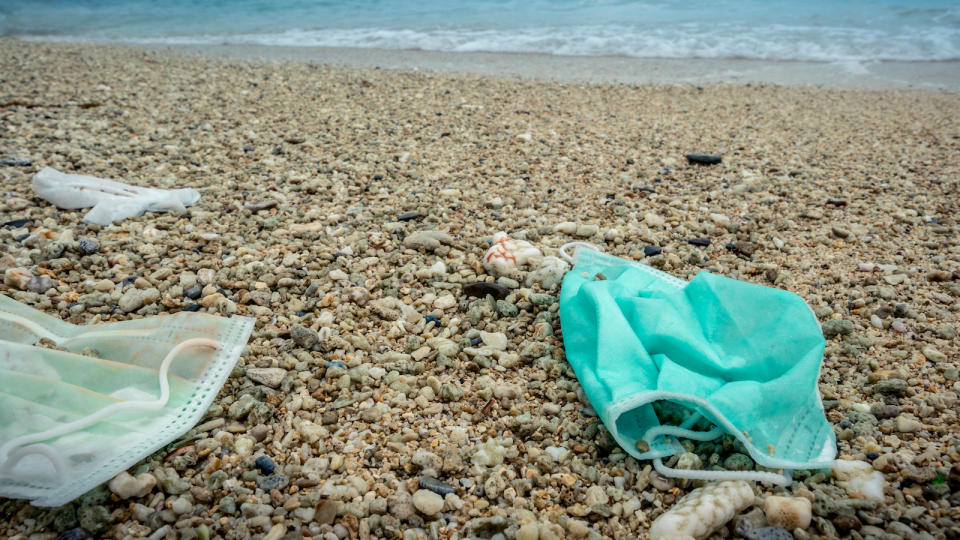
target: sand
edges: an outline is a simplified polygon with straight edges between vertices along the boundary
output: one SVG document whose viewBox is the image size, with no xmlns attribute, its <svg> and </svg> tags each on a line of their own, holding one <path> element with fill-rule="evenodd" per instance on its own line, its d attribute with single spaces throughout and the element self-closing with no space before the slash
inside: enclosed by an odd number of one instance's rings
<svg viewBox="0 0 960 540">
<path fill-rule="evenodd" d="M 130 470 L 160 481 L 146 496 L 125 498 L 102 487 L 62 509 L 36 509 L 20 501 L 0 501 L 0 537 L 90 536 L 389 538 L 489 536 L 499 531 L 516 538 L 645 538 L 650 523 L 695 487 L 660 477 L 615 446 L 591 409 L 563 355 L 556 285 L 546 286 L 526 267 L 498 280 L 510 293 L 499 304 L 463 294 L 464 285 L 491 279 L 480 262 L 494 233 L 504 230 L 552 255 L 566 241 L 587 241 L 614 255 L 643 261 L 687 280 L 702 270 L 795 292 L 811 305 L 829 338 L 819 385 L 842 458 L 866 461 L 884 475 L 884 502 L 866 499 L 821 472 L 798 472 L 788 489 L 756 486 L 757 502 L 717 533 L 771 539 L 761 497 L 786 494 L 811 499 L 814 519 L 795 538 L 942 538 L 956 536 L 960 520 L 957 314 L 960 309 L 960 248 L 958 242 L 960 95 L 946 91 L 833 89 L 763 84 L 671 85 L 593 84 L 200 57 L 116 46 L 0 42 L 0 172 L 4 177 L 0 223 L 32 219 L 0 227 L 0 272 L 13 269 L 0 292 L 71 322 L 88 324 L 194 309 L 255 317 L 258 325 L 246 352 L 197 431 Z M 82 223 L 83 210 L 58 210 L 32 194 L 30 177 L 45 166 L 153 187 L 196 187 L 203 197 L 184 214 L 150 213 L 102 227 Z M 696 446 L 704 467 L 744 463 L 734 444 Z M 718 166 L 696 166 L 683 159 L 691 151 L 723 156 Z M 283 382 L 273 384 L 252 368 L 277 368 Z M 269 476 L 253 462 L 266 454 L 278 469 Z M 503 350 L 477 352 L 486 339 Z M 430 229 L 438 242 L 416 242 Z"/>
</svg>

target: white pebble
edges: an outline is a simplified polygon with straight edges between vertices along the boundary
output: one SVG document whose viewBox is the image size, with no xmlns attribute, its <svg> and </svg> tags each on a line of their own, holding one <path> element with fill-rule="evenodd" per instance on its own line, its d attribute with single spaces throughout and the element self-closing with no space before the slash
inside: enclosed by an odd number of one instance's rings
<svg viewBox="0 0 960 540">
<path fill-rule="evenodd" d="M 554 231 L 565 234 L 569 234 L 571 235 L 575 233 L 578 225 L 574 222 L 562 222 L 554 226 Z"/>
<path fill-rule="evenodd" d="M 207 268 L 202 269 L 198 270 L 196 278 L 198 282 L 202 285 L 207 285 L 212 284 L 215 278 L 215 273 L 213 269 Z"/>
<path fill-rule="evenodd" d="M 180 497 L 180 498 L 175 499 L 171 505 L 171 509 L 175 514 L 180 515 L 188 513 L 193 510 L 193 504 L 188 500 L 184 498 Z"/>
<path fill-rule="evenodd" d="M 648 226 L 653 227 L 659 227 L 665 225 L 665 219 L 662 217 L 654 213 L 647 213 L 644 217 L 644 221 Z"/>
<path fill-rule="evenodd" d="M 413 505 L 421 512 L 426 515 L 431 516 L 435 515 L 442 510 L 444 503 L 443 498 L 438 494 L 428 490 L 420 489 L 413 494 L 412 499 Z"/>
<path fill-rule="evenodd" d="M 458 304 L 456 300 L 450 293 L 445 295 L 441 296 L 434 301 L 433 307 L 437 309 L 444 310 L 454 307 Z"/>
<path fill-rule="evenodd" d="M 142 497 L 148 494 L 153 488 L 157 482 L 156 478 L 150 473 L 143 473 L 135 477 L 124 471 L 119 474 L 109 482 L 109 489 L 122 499 L 126 499 L 134 497 Z"/>
<path fill-rule="evenodd" d="M 501 332 L 490 332 L 480 331 L 480 337 L 484 345 L 493 349 L 500 350 L 504 350 L 507 348 L 508 340 L 507 336 Z"/>
<path fill-rule="evenodd" d="M 539 526 L 535 521 L 524 525 L 517 530 L 516 535 L 516 540 L 538 540 L 539 536 Z"/>
</svg>

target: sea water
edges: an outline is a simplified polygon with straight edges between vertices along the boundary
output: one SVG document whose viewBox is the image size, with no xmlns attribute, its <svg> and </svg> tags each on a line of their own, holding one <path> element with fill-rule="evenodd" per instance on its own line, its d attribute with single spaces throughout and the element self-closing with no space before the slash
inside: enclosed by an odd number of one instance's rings
<svg viewBox="0 0 960 540">
<path fill-rule="evenodd" d="M 616 56 L 640 58 L 711 58 L 834 62 L 855 61 L 940 61 L 960 59 L 960 1 L 956 0 L 555 0 L 205 0 L 0 0 L 0 35 L 30 39 L 175 44 L 241 44 L 467 52 L 532 53 L 567 56 Z"/>
</svg>

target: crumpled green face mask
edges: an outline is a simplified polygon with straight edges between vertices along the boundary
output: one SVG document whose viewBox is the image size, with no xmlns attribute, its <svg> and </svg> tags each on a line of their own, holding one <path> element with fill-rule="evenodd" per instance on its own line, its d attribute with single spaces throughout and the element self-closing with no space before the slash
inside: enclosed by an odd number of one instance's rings
<svg viewBox="0 0 960 540">
<path fill-rule="evenodd" d="M 36 506 L 61 506 L 109 479 L 188 431 L 204 414 L 232 370 L 251 333 L 254 320 L 242 317 L 225 318 L 202 313 L 184 313 L 89 326 L 70 325 L 0 294 L 0 497 L 32 499 Z M 54 341 L 62 351 L 35 345 L 42 337 Z M 94 358 L 80 353 L 95 351 Z"/>
<path fill-rule="evenodd" d="M 664 466 L 661 459 L 685 451 L 677 439 L 709 440 L 727 433 L 739 439 L 756 463 L 775 470 L 830 468 L 837 451 L 834 432 L 826 420 L 817 384 L 825 342 L 815 315 L 799 296 L 782 290 L 760 286 L 708 273 L 700 273 L 688 283 L 648 266 L 585 249 L 577 249 L 575 267 L 564 277 L 560 298 L 561 322 L 566 356 L 593 407 L 619 445 L 636 459 L 653 460 L 659 472 L 673 477 L 710 480 L 731 478 L 788 483 L 783 475 L 760 471 L 739 472 L 675 470 Z"/>
</svg>

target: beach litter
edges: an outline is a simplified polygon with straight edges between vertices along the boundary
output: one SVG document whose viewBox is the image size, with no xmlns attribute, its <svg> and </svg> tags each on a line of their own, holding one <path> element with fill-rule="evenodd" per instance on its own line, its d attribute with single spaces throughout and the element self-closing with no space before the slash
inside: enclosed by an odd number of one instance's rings
<svg viewBox="0 0 960 540">
<path fill-rule="evenodd" d="M 701 271 L 689 283 L 643 264 L 607 255 L 578 242 L 560 248 L 576 265 L 564 278 L 559 302 L 566 356 L 591 404 L 622 449 L 639 460 L 652 460 L 657 471 L 664 476 L 690 480 L 754 480 L 789 486 L 791 477 L 773 472 L 748 470 L 726 471 L 700 470 L 695 463 L 669 468 L 661 460 L 689 452 L 678 440 L 709 441 L 728 435 L 736 438 L 754 462 L 773 470 L 830 469 L 837 452 L 834 432 L 825 417 L 817 383 L 825 342 L 816 317 L 804 301 L 795 294 Z M 565 253 L 571 245 L 575 250 L 571 256 Z"/>
<path fill-rule="evenodd" d="M 151 475 L 133 477 L 124 471 L 188 431 L 202 418 L 239 358 L 253 329 L 253 320 L 242 317 L 225 318 L 202 313 L 183 313 L 86 326 L 72 325 L 0 294 L 0 497 L 31 499 L 35 506 L 61 506 L 112 478 L 110 488 L 121 497 L 145 496 L 157 481 Z"/>
<path fill-rule="evenodd" d="M 93 208 L 84 216 L 83 221 L 102 226 L 149 211 L 156 212 L 184 212 L 187 207 L 197 202 L 200 198 L 200 193 L 191 188 L 171 190 L 134 186 L 112 180 L 92 176 L 76 174 L 66 174 L 49 167 L 46 167 L 33 176 L 33 190 L 42 198 L 62 209 Z"/>
</svg>

